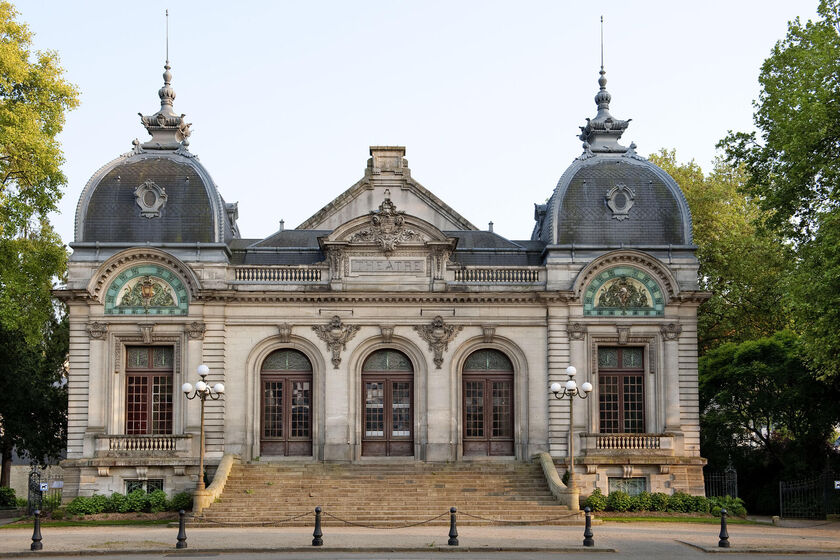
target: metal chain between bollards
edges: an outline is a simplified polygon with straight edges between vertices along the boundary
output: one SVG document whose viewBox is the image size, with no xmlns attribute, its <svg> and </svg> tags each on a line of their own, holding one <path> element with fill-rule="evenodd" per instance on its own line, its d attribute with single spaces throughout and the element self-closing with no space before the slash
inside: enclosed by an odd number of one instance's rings
<svg viewBox="0 0 840 560">
<path fill-rule="evenodd" d="M 373 529 L 379 529 L 383 530 L 409 528 L 422 525 L 441 518 L 449 514 L 449 512 L 445 512 L 441 514 L 431 518 L 415 523 L 396 526 L 392 525 L 388 526 L 362 524 L 346 520 L 338 517 L 328 512 L 324 512 L 324 515 L 351 526 Z"/>
<path fill-rule="evenodd" d="M 718 546 L 724 548 L 730 548 L 729 538 L 726 519 L 727 515 L 727 510 L 722 508 L 721 511 L 721 518 L 719 540 Z"/>
<path fill-rule="evenodd" d="M 493 519 L 467 513 L 463 512 L 459 512 L 463 515 L 472 518 L 500 524 L 513 525 L 535 524 L 551 522 L 578 516 L 578 513 L 573 513 L 558 517 L 536 520 L 515 520 Z"/>
<path fill-rule="evenodd" d="M 583 545 L 585 547 L 593 547 L 594 543 L 593 534 L 591 526 L 591 510 L 588 506 L 584 508 L 585 516 L 585 525 Z"/>
<path fill-rule="evenodd" d="M 261 522 L 239 523 L 232 523 L 225 521 L 218 521 L 210 519 L 202 519 L 197 521 L 204 523 L 209 523 L 226 526 L 258 527 L 278 526 L 289 521 L 293 521 L 312 514 L 312 511 L 307 511 L 300 514 L 278 521 Z"/>
<path fill-rule="evenodd" d="M 40 517 L 41 511 L 36 509 L 33 513 L 34 515 L 34 529 L 32 537 L 32 542 L 30 548 L 33 551 L 43 550 L 42 538 L 40 526 Z"/>
<path fill-rule="evenodd" d="M 187 539 L 185 527 L 185 512 L 183 509 L 179 511 L 179 531 L 177 536 L 177 540 L 176 549 L 183 549 L 188 547 L 186 541 Z"/>
</svg>

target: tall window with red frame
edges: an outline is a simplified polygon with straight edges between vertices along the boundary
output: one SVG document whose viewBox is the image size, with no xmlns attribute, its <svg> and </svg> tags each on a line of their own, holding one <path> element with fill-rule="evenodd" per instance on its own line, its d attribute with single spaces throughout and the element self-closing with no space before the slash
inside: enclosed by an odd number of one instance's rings
<svg viewBox="0 0 840 560">
<path fill-rule="evenodd" d="M 172 434 L 173 398 L 173 348 L 169 346 L 131 346 L 126 348 L 126 418 L 125 431 L 126 435 Z"/>
<path fill-rule="evenodd" d="M 599 412 L 600 433 L 645 433 L 645 409 L 643 347 L 598 347 Z"/>
</svg>

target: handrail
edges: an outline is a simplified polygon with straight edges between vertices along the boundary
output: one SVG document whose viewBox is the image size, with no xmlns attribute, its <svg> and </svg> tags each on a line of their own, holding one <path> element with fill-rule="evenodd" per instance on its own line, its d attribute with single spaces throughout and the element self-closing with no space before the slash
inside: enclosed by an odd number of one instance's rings
<svg viewBox="0 0 840 560">
<path fill-rule="evenodd" d="M 475 283 L 520 284 L 534 284 L 540 282 L 540 272 L 544 269 L 541 267 L 466 267 L 454 269 L 454 282 Z"/>
<path fill-rule="evenodd" d="M 234 267 L 234 281 L 242 283 L 321 283 L 324 277 L 323 272 L 325 267 L 312 267 L 308 266 L 240 266 Z"/>
</svg>

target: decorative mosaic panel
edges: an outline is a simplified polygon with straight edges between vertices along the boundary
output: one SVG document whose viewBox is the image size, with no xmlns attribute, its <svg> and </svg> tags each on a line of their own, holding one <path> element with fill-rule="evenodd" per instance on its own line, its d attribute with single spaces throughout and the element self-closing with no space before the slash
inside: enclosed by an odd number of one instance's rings
<svg viewBox="0 0 840 560">
<path fill-rule="evenodd" d="M 267 357 L 262 366 L 262 371 L 287 371 L 308 372 L 312 371 L 311 363 L 305 355 L 298 351 L 289 349 L 282 349 L 273 352 Z"/>
<path fill-rule="evenodd" d="M 664 315 L 665 300 L 659 285 L 655 280 L 642 270 L 629 266 L 618 266 L 603 271 L 596 276 L 585 289 L 583 297 L 584 314 L 592 316 L 660 316 Z"/>
<path fill-rule="evenodd" d="M 122 271 L 111 283 L 105 294 L 105 313 L 115 315 L 186 315 L 188 311 L 188 292 L 178 276 L 166 268 L 151 264 L 134 266 Z M 143 291 L 144 284 L 151 290 L 149 297 L 144 296 Z"/>
<path fill-rule="evenodd" d="M 512 372 L 513 368 L 512 364 L 508 357 L 499 351 L 491 349 L 477 350 L 469 356 L 465 362 L 464 367 L 464 371 L 487 371 L 485 370 L 497 371 Z"/>
<path fill-rule="evenodd" d="M 400 352 L 392 350 L 381 350 L 374 353 L 365 360 L 363 367 L 363 371 L 406 371 L 410 372 L 414 370 L 408 357 Z"/>
</svg>

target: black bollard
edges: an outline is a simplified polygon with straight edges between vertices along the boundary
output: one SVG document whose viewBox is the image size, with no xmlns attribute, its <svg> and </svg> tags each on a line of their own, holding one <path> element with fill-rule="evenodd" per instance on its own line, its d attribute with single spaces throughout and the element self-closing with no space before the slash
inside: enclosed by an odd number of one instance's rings
<svg viewBox="0 0 840 560">
<path fill-rule="evenodd" d="M 584 507 L 585 517 L 585 526 L 584 535 L 583 546 L 588 547 L 593 547 L 594 543 L 593 534 L 591 526 L 591 511 L 590 507 Z"/>
<path fill-rule="evenodd" d="M 449 546 L 457 546 L 459 545 L 457 528 L 456 523 L 456 507 L 450 507 L 450 527 L 448 543 Z"/>
<path fill-rule="evenodd" d="M 185 510 L 179 510 L 179 531 L 177 536 L 177 540 L 176 549 L 180 549 L 187 548 L 187 544 L 186 542 L 187 538 L 185 528 Z"/>
<path fill-rule="evenodd" d="M 321 527 L 321 516 L 322 508 L 319 506 L 315 508 L 315 526 L 313 534 L 312 546 L 323 546 L 323 538 L 322 540 L 323 533 Z"/>
<path fill-rule="evenodd" d="M 719 541 L 718 546 L 725 548 L 730 548 L 729 537 L 727 529 L 727 524 L 726 519 L 727 513 L 726 509 L 721 509 L 721 527 L 719 537 Z"/>
<path fill-rule="evenodd" d="M 36 510 L 33 512 L 34 516 L 34 529 L 32 537 L 32 543 L 30 549 L 34 551 L 42 550 L 43 548 L 41 532 L 40 527 L 40 510 Z"/>
</svg>

